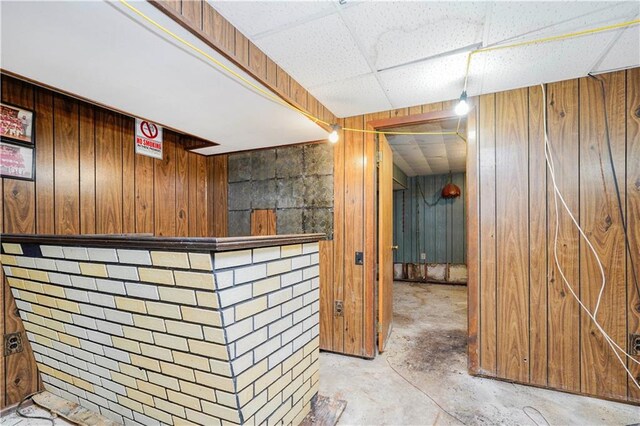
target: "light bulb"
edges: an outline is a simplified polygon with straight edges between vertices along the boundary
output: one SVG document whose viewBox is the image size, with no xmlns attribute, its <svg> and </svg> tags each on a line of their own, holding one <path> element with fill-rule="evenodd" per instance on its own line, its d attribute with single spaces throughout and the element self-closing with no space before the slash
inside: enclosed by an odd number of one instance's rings
<svg viewBox="0 0 640 426">
<path fill-rule="evenodd" d="M 340 128 L 339 126 L 334 124 L 333 126 L 332 124 L 332 130 L 329 134 L 328 137 L 328 141 L 333 144 L 337 143 L 339 140 L 339 134 L 338 132 Z"/>
<path fill-rule="evenodd" d="M 467 101 L 467 96 L 466 91 L 463 91 L 460 97 L 460 99 L 458 103 L 455 108 L 455 113 L 459 116 L 464 116 L 468 114 L 469 110 L 469 105 Z"/>
</svg>

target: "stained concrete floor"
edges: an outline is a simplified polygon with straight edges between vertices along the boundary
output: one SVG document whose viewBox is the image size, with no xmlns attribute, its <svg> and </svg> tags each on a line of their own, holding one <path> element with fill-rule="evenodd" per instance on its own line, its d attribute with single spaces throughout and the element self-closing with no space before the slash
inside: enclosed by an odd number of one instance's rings
<svg viewBox="0 0 640 426">
<path fill-rule="evenodd" d="M 394 326 L 386 352 L 372 360 L 367 360 L 328 353 L 320 353 L 320 394 L 346 400 L 347 406 L 338 425 L 445 425 L 449 424 L 484 425 L 500 424 L 515 425 L 628 425 L 640 422 L 640 407 L 470 376 L 467 372 L 466 347 L 466 287 L 395 282 L 394 287 Z"/>
</svg>

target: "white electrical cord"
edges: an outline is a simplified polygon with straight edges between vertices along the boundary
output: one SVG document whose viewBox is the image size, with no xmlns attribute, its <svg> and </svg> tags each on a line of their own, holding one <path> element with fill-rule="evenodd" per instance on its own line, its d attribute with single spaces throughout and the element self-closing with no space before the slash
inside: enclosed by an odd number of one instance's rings
<svg viewBox="0 0 640 426">
<path fill-rule="evenodd" d="M 627 357 L 632 361 L 640 365 L 640 361 L 636 359 L 617 344 L 605 331 L 597 320 L 597 314 L 606 283 L 606 279 L 602 263 L 597 253 L 589 239 L 575 218 L 565 201 L 556 183 L 554 162 L 548 137 L 547 124 L 547 113 L 546 92 L 544 84 L 541 84 L 543 99 L 543 116 L 544 130 L 545 158 L 550 174 L 554 191 L 555 221 L 554 250 L 554 259 L 559 272 L 565 285 L 584 311 L 586 312 L 611 348 L 633 383 L 640 389 L 640 385 L 622 359 L 618 351 L 622 352 Z M 559 212 L 558 205 L 558 199 L 560 199 L 561 203 L 582 237 L 587 243 L 597 262 L 601 273 L 602 283 L 594 311 L 592 314 L 576 294 L 568 281 L 560 264 L 558 257 Z"/>
</svg>

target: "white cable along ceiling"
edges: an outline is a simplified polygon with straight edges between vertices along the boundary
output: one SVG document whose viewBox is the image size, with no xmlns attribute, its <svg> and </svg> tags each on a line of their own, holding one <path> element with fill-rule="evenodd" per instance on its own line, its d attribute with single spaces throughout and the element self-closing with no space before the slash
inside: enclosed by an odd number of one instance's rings
<svg viewBox="0 0 640 426">
<path fill-rule="evenodd" d="M 341 117 L 459 98 L 468 53 L 478 48 L 556 35 L 640 18 L 640 2 L 428 2 L 356 2 L 347 0 L 345 4 L 334 1 L 268 1 L 209 1 L 213 6 L 335 114 Z M 640 25 L 572 39 L 493 52 L 475 57 L 469 76 L 469 96 L 585 76 L 590 72 L 599 72 L 640 65 Z"/>
</svg>

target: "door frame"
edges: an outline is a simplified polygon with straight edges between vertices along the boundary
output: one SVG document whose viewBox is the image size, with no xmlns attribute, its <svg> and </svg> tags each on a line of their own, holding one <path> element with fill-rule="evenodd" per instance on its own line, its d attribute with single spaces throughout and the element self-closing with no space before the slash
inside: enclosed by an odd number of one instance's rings
<svg viewBox="0 0 640 426">
<path fill-rule="evenodd" d="M 470 108 L 467 118 L 466 141 L 467 149 L 465 189 L 466 193 L 467 261 L 468 279 L 467 283 L 468 299 L 467 311 L 468 325 L 467 348 L 468 372 L 475 375 L 479 373 L 479 356 L 478 327 L 479 323 L 478 266 L 478 214 L 479 210 L 478 187 L 478 161 L 477 138 L 478 110 L 475 104 L 475 98 L 469 98 Z M 421 124 L 427 122 L 439 121 L 458 117 L 453 109 L 371 120 L 365 124 L 368 131 L 382 130 L 400 126 Z M 377 292 L 375 288 L 365 289 L 368 296 L 365 300 L 372 302 L 367 318 L 372 324 L 376 338 L 369 341 L 371 345 L 366 348 L 373 354 L 377 353 L 377 326 L 376 322 L 378 305 L 372 296 Z M 377 218 L 373 224 L 373 235 L 377 237 Z M 369 281 L 372 287 L 376 286 L 377 282 L 374 275 Z M 366 139 L 376 143 L 372 132 L 371 137 Z M 375 267 L 368 273 L 375 274 Z M 375 246 L 375 253 L 377 258 L 378 250 Z"/>
</svg>

